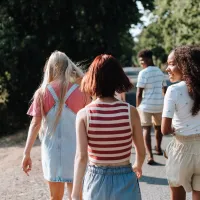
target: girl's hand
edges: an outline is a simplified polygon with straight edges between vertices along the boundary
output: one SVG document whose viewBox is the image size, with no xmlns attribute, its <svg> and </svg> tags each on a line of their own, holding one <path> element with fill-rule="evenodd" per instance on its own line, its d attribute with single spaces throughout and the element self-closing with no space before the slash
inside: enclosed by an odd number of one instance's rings
<svg viewBox="0 0 200 200">
<path fill-rule="evenodd" d="M 172 127 L 172 133 L 170 133 L 174 136 L 176 131 L 174 127 Z"/>
<path fill-rule="evenodd" d="M 136 175 L 138 179 L 141 178 L 142 174 L 142 168 L 136 164 L 135 163 L 132 167 L 132 168 Z"/>
<path fill-rule="evenodd" d="M 27 175 L 28 177 L 29 175 L 30 170 L 31 172 L 32 166 L 32 161 L 29 155 L 24 155 L 23 157 L 21 166 L 23 170 Z"/>
</svg>

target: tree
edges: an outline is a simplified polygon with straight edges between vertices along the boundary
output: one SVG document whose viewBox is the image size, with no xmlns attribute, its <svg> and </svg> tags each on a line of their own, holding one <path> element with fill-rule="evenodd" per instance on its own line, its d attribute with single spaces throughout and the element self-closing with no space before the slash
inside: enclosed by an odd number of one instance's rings
<svg viewBox="0 0 200 200">
<path fill-rule="evenodd" d="M 134 44 L 129 31 L 131 24 L 135 24 L 139 21 L 140 15 L 135 1 L 129 0 L 124 1 L 118 0 L 101 0 L 97 2 L 90 0 L 51 0 L 47 1 L 31 0 L 2 0 L 0 7 L 0 58 L 1 56 L 0 83 L 2 88 L 1 95 L 5 90 L 8 94 L 6 111 L 8 117 L 6 121 L 7 126 L 6 130 L 21 126 L 28 119 L 25 115 L 28 105 L 34 91 L 39 84 L 42 73 L 43 66 L 47 57 L 49 56 L 51 52 L 57 49 L 63 51 L 75 61 L 87 60 L 88 62 L 97 55 L 101 53 L 111 53 L 125 64 L 131 63 L 132 49 Z M 142 0 L 143 6 L 150 9 L 153 5 L 151 0 Z"/>
<path fill-rule="evenodd" d="M 157 62 L 162 63 L 166 61 L 166 56 L 174 47 L 187 44 L 195 44 L 199 43 L 200 39 L 200 2 L 197 0 L 184 0 L 180 1 L 176 0 L 162 0 L 164 1 L 155 0 L 155 10 L 153 11 L 154 17 L 151 24 L 143 30 L 139 37 L 139 41 L 136 48 L 137 49 L 141 47 L 144 48 L 145 44 L 157 52 L 156 56 L 159 61 Z"/>
<path fill-rule="evenodd" d="M 153 53 L 155 62 L 158 66 L 162 65 L 166 60 L 166 53 L 163 45 L 164 43 L 164 39 L 162 35 L 160 24 L 153 22 L 148 26 L 144 28 L 138 39 L 139 39 L 139 41 L 135 47 L 135 51 L 138 52 L 142 49 L 151 49 Z"/>
</svg>

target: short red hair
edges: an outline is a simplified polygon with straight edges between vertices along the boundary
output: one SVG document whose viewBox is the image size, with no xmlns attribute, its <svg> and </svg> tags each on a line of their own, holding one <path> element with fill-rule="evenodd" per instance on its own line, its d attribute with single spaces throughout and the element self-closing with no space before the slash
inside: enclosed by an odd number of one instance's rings
<svg viewBox="0 0 200 200">
<path fill-rule="evenodd" d="M 91 64 L 88 71 L 84 77 L 82 81 L 81 86 L 82 91 L 89 93 L 91 96 L 104 97 L 109 97 L 114 96 L 115 92 L 122 93 L 122 92 L 126 92 L 133 87 L 133 86 L 129 79 L 124 72 L 120 63 L 112 55 L 102 54 L 97 56 Z"/>
</svg>

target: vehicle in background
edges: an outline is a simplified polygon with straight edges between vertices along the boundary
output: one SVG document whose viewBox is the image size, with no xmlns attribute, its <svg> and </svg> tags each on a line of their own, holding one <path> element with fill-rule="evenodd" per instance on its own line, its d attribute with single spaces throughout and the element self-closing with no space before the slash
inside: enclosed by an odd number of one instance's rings
<svg viewBox="0 0 200 200">
<path fill-rule="evenodd" d="M 130 91 L 126 93 L 125 97 L 126 101 L 127 102 L 134 106 L 136 106 L 136 87 L 138 75 L 139 73 L 142 69 L 141 67 L 124 67 L 123 69 L 125 73 L 133 84 L 134 86 Z"/>
<path fill-rule="evenodd" d="M 134 85 L 134 87 L 136 87 L 137 79 L 139 72 L 143 69 L 139 67 L 124 67 L 123 69 L 125 73 L 129 78 L 130 80 Z"/>
<path fill-rule="evenodd" d="M 136 87 L 138 75 L 139 73 L 142 69 L 141 67 L 124 67 L 123 69 L 125 73 L 129 78 L 131 82 L 132 82 L 134 86 L 133 89 L 126 93 L 126 97 L 125 97 L 127 102 L 134 106 L 136 106 Z M 167 83 L 167 87 L 168 86 L 172 84 L 169 80 L 169 78 L 167 74 L 165 72 L 165 79 Z"/>
</svg>

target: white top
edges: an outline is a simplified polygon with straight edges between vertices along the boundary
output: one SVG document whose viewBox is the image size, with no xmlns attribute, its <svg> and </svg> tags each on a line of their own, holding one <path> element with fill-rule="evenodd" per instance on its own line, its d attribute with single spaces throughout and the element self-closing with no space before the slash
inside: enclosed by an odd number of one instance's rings
<svg viewBox="0 0 200 200">
<path fill-rule="evenodd" d="M 172 124 L 175 129 L 176 134 L 181 135 L 186 135 L 184 136 L 200 133 L 200 111 L 196 116 L 192 116 L 191 109 L 193 105 L 193 101 L 189 95 L 188 92 L 186 84 L 183 80 L 182 82 L 169 86 L 166 93 L 164 101 L 164 107 L 162 117 L 173 118 L 172 120 Z"/>
<path fill-rule="evenodd" d="M 144 88 L 143 93 L 143 95 L 141 103 L 138 108 L 145 112 L 152 113 L 160 113 L 162 112 L 164 99 L 162 88 L 165 86 L 167 86 L 163 72 L 157 67 L 155 66 L 150 66 L 144 69 L 139 72 L 138 79 L 136 87 L 143 88 Z"/>
</svg>

